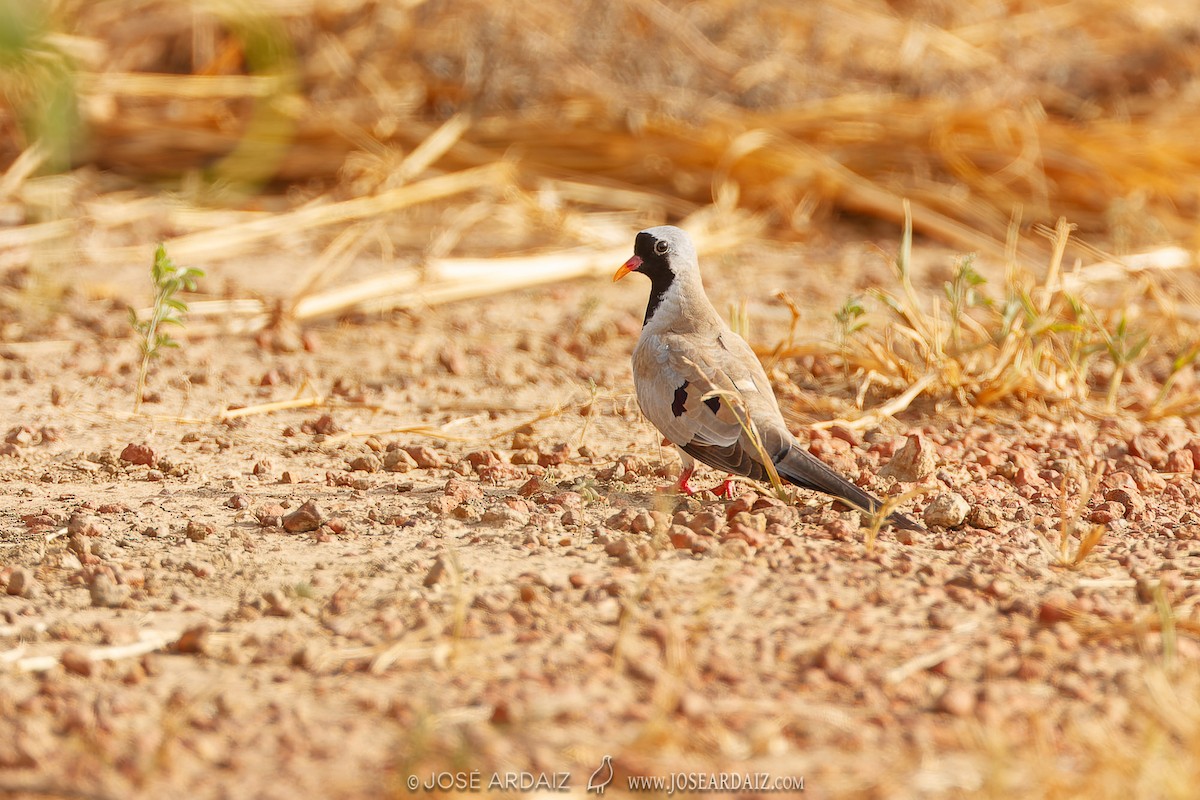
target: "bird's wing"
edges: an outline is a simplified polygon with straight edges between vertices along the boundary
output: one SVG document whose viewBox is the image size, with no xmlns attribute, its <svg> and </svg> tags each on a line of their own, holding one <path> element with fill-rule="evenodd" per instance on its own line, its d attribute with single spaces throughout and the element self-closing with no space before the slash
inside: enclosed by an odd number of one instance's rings
<svg viewBox="0 0 1200 800">
<path fill-rule="evenodd" d="M 710 335 L 658 334 L 642 340 L 634 355 L 635 386 L 642 411 L 671 442 L 710 467 L 761 480 L 768 474 L 755 441 L 756 437 L 769 459 L 786 449 L 790 440 L 762 367 L 746 343 L 727 329 Z"/>
</svg>

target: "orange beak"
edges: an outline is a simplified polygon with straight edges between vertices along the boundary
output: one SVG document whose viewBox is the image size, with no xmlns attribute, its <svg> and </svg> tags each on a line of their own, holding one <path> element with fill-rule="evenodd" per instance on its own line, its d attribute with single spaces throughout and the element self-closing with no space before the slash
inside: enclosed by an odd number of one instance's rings
<svg viewBox="0 0 1200 800">
<path fill-rule="evenodd" d="M 639 256 L 634 255 L 629 258 L 615 273 L 613 280 L 615 282 L 621 279 L 630 272 L 635 271 L 642 265 L 643 261 Z"/>
</svg>

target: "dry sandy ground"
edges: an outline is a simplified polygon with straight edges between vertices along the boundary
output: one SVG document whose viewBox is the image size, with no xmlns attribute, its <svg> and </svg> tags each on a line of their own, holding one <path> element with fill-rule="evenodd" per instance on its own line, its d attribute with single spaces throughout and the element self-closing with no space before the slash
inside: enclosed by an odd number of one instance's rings
<svg viewBox="0 0 1200 800">
<path fill-rule="evenodd" d="M 933 492 L 905 506 L 918 517 L 937 494 L 959 493 L 970 509 L 965 524 L 916 536 L 885 529 L 872 544 L 855 515 L 803 492 L 789 505 L 757 493 L 730 502 L 659 494 L 676 463 L 636 412 L 627 365 L 647 288 L 634 282 L 579 283 L 383 319 L 359 319 L 270 342 L 229 335 L 190 341 L 156 366 L 145 416 L 131 416 L 135 350 L 121 309 L 93 302 L 47 323 L 46 342 L 3 349 L 0 540 L 0 795 L 16 797 L 376 797 L 408 794 L 408 781 L 450 772 L 489 785 L 563 784 L 579 796 L 604 755 L 612 755 L 618 790 L 632 777 L 717 772 L 803 778 L 805 794 L 827 797 L 1184 795 L 1196 781 L 1200 720 L 1195 665 L 1200 558 L 1196 427 L 1176 421 L 1156 426 L 920 407 L 878 430 L 811 435 L 813 451 L 879 493 L 897 494 L 917 484 L 876 475 L 911 434 L 921 434 L 930 461 L 920 481 Z M 781 286 L 819 310 L 888 273 L 864 246 L 850 245 L 813 253 L 760 246 L 708 264 L 708 281 L 719 308 L 748 296 L 755 342 L 768 346 L 783 335 L 789 315 L 770 293 Z M 1077 475 L 1094 466 L 1101 480 L 1082 516 L 1107 527 L 1102 541 L 1076 565 L 1078 534 L 1059 547 L 1064 495 L 1078 497 Z M 320 394 L 322 406 L 217 420 L 221 410 Z M 793 269 L 799 256 L 834 264 L 863 263 L 853 280 Z M 827 314 L 812 312 L 804 334 L 828 335 Z"/>
</svg>

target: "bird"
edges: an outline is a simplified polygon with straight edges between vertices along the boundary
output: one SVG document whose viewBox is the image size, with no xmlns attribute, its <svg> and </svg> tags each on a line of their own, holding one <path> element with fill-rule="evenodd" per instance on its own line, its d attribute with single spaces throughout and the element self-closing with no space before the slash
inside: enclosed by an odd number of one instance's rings
<svg viewBox="0 0 1200 800">
<path fill-rule="evenodd" d="M 614 773 L 610 755 L 603 755 L 601 764 L 592 774 L 589 778 L 586 791 L 603 795 L 606 788 L 613 779 Z"/>
<path fill-rule="evenodd" d="M 647 228 L 636 235 L 633 255 L 613 274 L 614 283 L 634 272 L 649 278 L 650 291 L 641 332 L 631 357 L 636 396 L 643 413 L 679 452 L 683 467 L 675 490 L 689 496 L 696 460 L 722 472 L 762 482 L 770 480 L 772 470 L 781 479 L 799 487 L 832 496 L 869 513 L 877 513 L 883 503 L 812 455 L 789 431 L 763 367 L 747 342 L 726 324 L 705 294 L 695 247 L 685 230 L 670 225 Z M 900 528 L 924 532 L 923 526 L 897 511 L 885 521 Z M 718 496 L 732 497 L 731 477 L 714 490 Z"/>
</svg>

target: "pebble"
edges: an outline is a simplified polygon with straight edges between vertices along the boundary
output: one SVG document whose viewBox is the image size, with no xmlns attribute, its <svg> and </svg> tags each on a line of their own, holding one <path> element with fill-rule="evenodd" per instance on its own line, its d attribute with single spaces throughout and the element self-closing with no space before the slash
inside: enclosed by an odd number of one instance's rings
<svg viewBox="0 0 1200 800">
<path fill-rule="evenodd" d="M 370 473 L 374 473 L 380 471 L 383 465 L 381 459 L 372 453 L 358 456 L 350 460 L 349 467 L 351 471 L 360 471 Z"/>
<path fill-rule="evenodd" d="M 445 459 L 442 454 L 427 446 L 421 445 L 402 448 L 413 460 L 418 468 L 425 469 L 436 469 L 445 466 Z"/>
<path fill-rule="evenodd" d="M 215 532 L 215 526 L 210 523 L 204 523 L 189 519 L 185 532 L 186 537 L 190 540 L 196 542 L 202 541 Z"/>
<path fill-rule="evenodd" d="M 77 511 L 69 519 L 67 524 L 68 534 L 73 536 L 78 535 L 92 537 L 107 536 L 108 528 L 95 517 Z"/>
<path fill-rule="evenodd" d="M 60 663 L 67 672 L 85 677 L 91 676 L 96 662 L 92 660 L 86 651 L 78 647 L 70 646 L 63 651 L 59 658 Z"/>
<path fill-rule="evenodd" d="M 423 578 L 422 585 L 426 587 L 432 587 L 443 581 L 447 576 L 447 571 L 446 562 L 443 556 L 438 555 L 434 560 L 431 566 Z"/>
<path fill-rule="evenodd" d="M 941 695 L 937 702 L 938 710 L 953 716 L 964 717 L 971 715 L 974 711 L 976 706 L 976 695 L 970 686 L 952 682 Z"/>
<path fill-rule="evenodd" d="M 890 461 L 879 470 L 879 477 L 890 477 L 903 482 L 917 482 L 932 474 L 937 466 L 936 456 L 932 448 L 919 433 L 906 436 L 905 443 Z"/>
<path fill-rule="evenodd" d="M 39 587 L 32 571 L 25 567 L 16 567 L 9 576 L 6 589 L 6 593 L 11 596 L 30 598 L 35 596 L 38 592 Z"/>
<path fill-rule="evenodd" d="M 131 443 L 126 445 L 119 456 L 120 460 L 130 464 L 137 465 L 150 466 L 154 465 L 156 461 L 154 451 L 148 446 Z"/>
<path fill-rule="evenodd" d="M 548 448 L 539 451 L 538 464 L 544 467 L 560 465 L 566 462 L 569 458 L 571 453 L 571 449 L 569 445 L 565 443 L 557 443 Z"/>
<path fill-rule="evenodd" d="M 998 510 L 989 505 L 979 504 L 972 507 L 968 515 L 967 520 L 973 527 L 991 530 L 996 529 L 1001 523 L 1002 519 Z"/>
<path fill-rule="evenodd" d="M 382 463 L 383 468 L 390 472 L 407 472 L 418 467 L 417 461 L 405 449 L 397 448 L 389 451 L 385 454 Z"/>
<path fill-rule="evenodd" d="M 1124 518 L 1126 511 L 1125 506 L 1118 502 L 1106 501 L 1090 512 L 1087 518 L 1089 522 L 1100 524 L 1106 524 L 1111 523 L 1116 520 Z"/>
<path fill-rule="evenodd" d="M 945 492 L 937 495 L 924 511 L 923 518 L 927 526 L 950 528 L 962 525 L 971 509 L 970 505 L 960 494 L 952 492 Z"/>
<path fill-rule="evenodd" d="M 282 517 L 282 526 L 286 531 L 294 533 L 314 531 L 319 527 L 324 516 L 314 501 L 308 500 L 294 511 Z"/>
<path fill-rule="evenodd" d="M 111 576 L 104 572 L 96 573 L 91 583 L 89 589 L 92 606 L 104 608 L 117 608 L 123 606 L 128 599 L 131 591 L 130 587 L 116 582 Z"/>
</svg>

